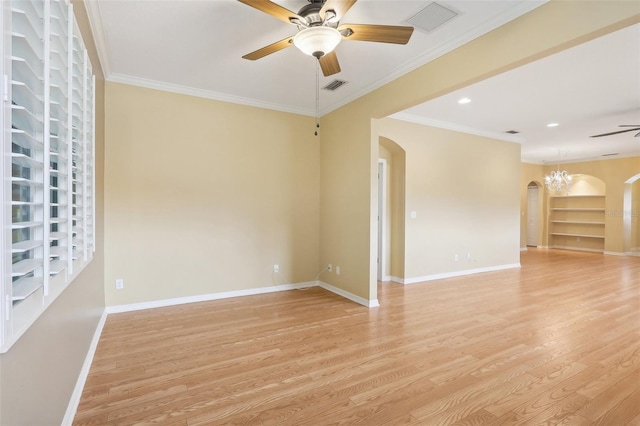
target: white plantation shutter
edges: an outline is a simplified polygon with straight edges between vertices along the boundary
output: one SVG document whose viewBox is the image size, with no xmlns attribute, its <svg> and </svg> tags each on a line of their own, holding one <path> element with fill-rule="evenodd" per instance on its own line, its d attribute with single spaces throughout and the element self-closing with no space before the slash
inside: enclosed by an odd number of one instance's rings
<svg viewBox="0 0 640 426">
<path fill-rule="evenodd" d="M 71 179 L 70 183 L 71 203 L 71 240 L 72 248 L 71 252 L 72 266 L 72 271 L 78 268 L 84 260 L 84 239 L 85 235 L 84 228 L 84 165 L 85 155 L 84 140 L 85 114 L 84 107 L 85 57 L 81 40 L 76 30 L 73 34 L 73 40 L 72 47 L 73 51 L 71 68 L 72 72 L 72 103 L 71 160 Z"/>
<path fill-rule="evenodd" d="M 11 235 L 11 295 L 12 305 L 19 304 L 44 287 L 44 239 L 45 213 L 44 198 L 45 176 L 44 114 L 45 78 L 45 50 L 43 41 L 45 36 L 45 3 L 41 1 L 23 0 L 11 3 L 11 115 L 10 119 L 11 127 Z"/>
<path fill-rule="evenodd" d="M 89 60 L 78 28 L 73 17 L 73 9 L 67 0 L 15 0 L 0 2 L 0 20 L 3 24 L 0 68 L 2 79 L 2 97 L 5 107 L 0 115 L 0 145 L 4 153 L 0 166 L 2 181 L 3 207 L 0 211 L 0 218 L 3 223 L 0 270 L 2 303 L 0 307 L 0 349 L 5 352 L 91 259 L 95 246 L 95 158 L 94 135 L 95 106 L 94 81 Z"/>
<path fill-rule="evenodd" d="M 68 254 L 69 240 L 68 236 L 69 206 L 68 184 L 69 180 L 68 168 L 69 156 L 69 122 L 68 118 L 69 102 L 69 75 L 68 71 L 69 55 L 69 7 L 64 1 L 50 1 L 50 45 L 49 58 L 50 92 L 49 96 L 50 114 L 49 145 L 49 223 L 48 227 L 49 265 L 49 276 L 53 278 L 65 271 L 68 266 Z"/>
</svg>

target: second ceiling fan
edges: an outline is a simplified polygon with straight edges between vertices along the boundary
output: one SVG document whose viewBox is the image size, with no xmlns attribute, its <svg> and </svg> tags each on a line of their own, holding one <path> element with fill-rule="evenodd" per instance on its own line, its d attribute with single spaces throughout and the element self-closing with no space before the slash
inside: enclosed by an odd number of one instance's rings
<svg viewBox="0 0 640 426">
<path fill-rule="evenodd" d="M 341 40 L 351 40 L 400 44 L 407 44 L 413 32 L 413 27 L 363 24 L 341 24 L 340 21 L 346 12 L 355 4 L 357 0 L 308 0 L 309 4 L 304 6 L 296 13 L 268 0 L 237 0 L 243 3 L 283 21 L 298 26 L 298 33 L 269 45 L 243 56 L 244 59 L 255 60 L 259 59 L 288 47 L 294 45 L 306 54 L 317 57 L 325 77 L 341 72 L 340 65 L 334 50 Z"/>
</svg>

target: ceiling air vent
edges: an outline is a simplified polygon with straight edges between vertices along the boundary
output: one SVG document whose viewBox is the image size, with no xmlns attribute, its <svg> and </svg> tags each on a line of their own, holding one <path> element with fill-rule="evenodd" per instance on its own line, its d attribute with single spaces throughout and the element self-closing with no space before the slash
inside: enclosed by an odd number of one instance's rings
<svg viewBox="0 0 640 426">
<path fill-rule="evenodd" d="M 323 90 L 334 91 L 336 90 L 347 83 L 346 81 L 339 80 L 335 80 L 333 81 L 322 88 Z"/>
<path fill-rule="evenodd" d="M 521 132 L 514 130 L 508 130 L 510 131 L 506 131 L 505 133 L 512 134 L 517 134 Z"/>
<path fill-rule="evenodd" d="M 620 155 L 617 153 L 607 153 L 609 154 L 605 154 L 601 155 L 604 157 L 613 156 Z"/>
<path fill-rule="evenodd" d="M 406 20 L 407 23 L 425 32 L 431 32 L 440 26 L 458 15 L 458 13 L 447 8 L 437 3 L 433 2 Z"/>
</svg>

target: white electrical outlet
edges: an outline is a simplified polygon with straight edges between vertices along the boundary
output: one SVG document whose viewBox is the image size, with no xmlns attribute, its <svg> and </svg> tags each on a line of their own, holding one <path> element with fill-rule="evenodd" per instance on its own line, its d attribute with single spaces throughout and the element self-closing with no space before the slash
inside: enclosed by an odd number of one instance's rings
<svg viewBox="0 0 640 426">
<path fill-rule="evenodd" d="M 278 264 L 274 264 L 273 267 L 273 272 L 275 273 L 279 272 L 279 266 Z"/>
<path fill-rule="evenodd" d="M 460 255 L 456 254 L 454 256 L 454 261 L 457 262 L 459 261 L 459 256 Z"/>
<path fill-rule="evenodd" d="M 336 274 L 339 275 L 340 275 L 341 271 L 340 273 L 340 266 L 336 266 Z"/>
<path fill-rule="evenodd" d="M 327 267 L 328 272 L 332 272 L 333 266 L 332 268 L 332 264 L 328 264 L 328 269 Z"/>
<path fill-rule="evenodd" d="M 116 289 L 123 289 L 124 287 L 124 280 L 122 279 L 116 279 L 115 285 L 116 287 Z"/>
</svg>

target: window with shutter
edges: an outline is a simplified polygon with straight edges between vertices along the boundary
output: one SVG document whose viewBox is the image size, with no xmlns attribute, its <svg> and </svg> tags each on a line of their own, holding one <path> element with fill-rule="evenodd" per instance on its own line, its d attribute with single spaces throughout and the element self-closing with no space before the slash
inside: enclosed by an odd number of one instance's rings
<svg viewBox="0 0 640 426">
<path fill-rule="evenodd" d="M 4 155 L 0 161 L 3 201 L 0 217 L 2 224 L 0 254 L 1 297 L 4 303 L 0 304 L 0 351 L 5 352 L 55 299 L 91 259 L 95 246 L 95 214 L 94 81 L 88 56 L 77 25 L 73 17 L 73 6 L 66 0 L 17 0 L 0 2 L 0 22 L 7 26 L 1 35 L 0 69 L 3 80 L 2 97 L 6 106 L 0 115 L 0 146 Z"/>
</svg>

